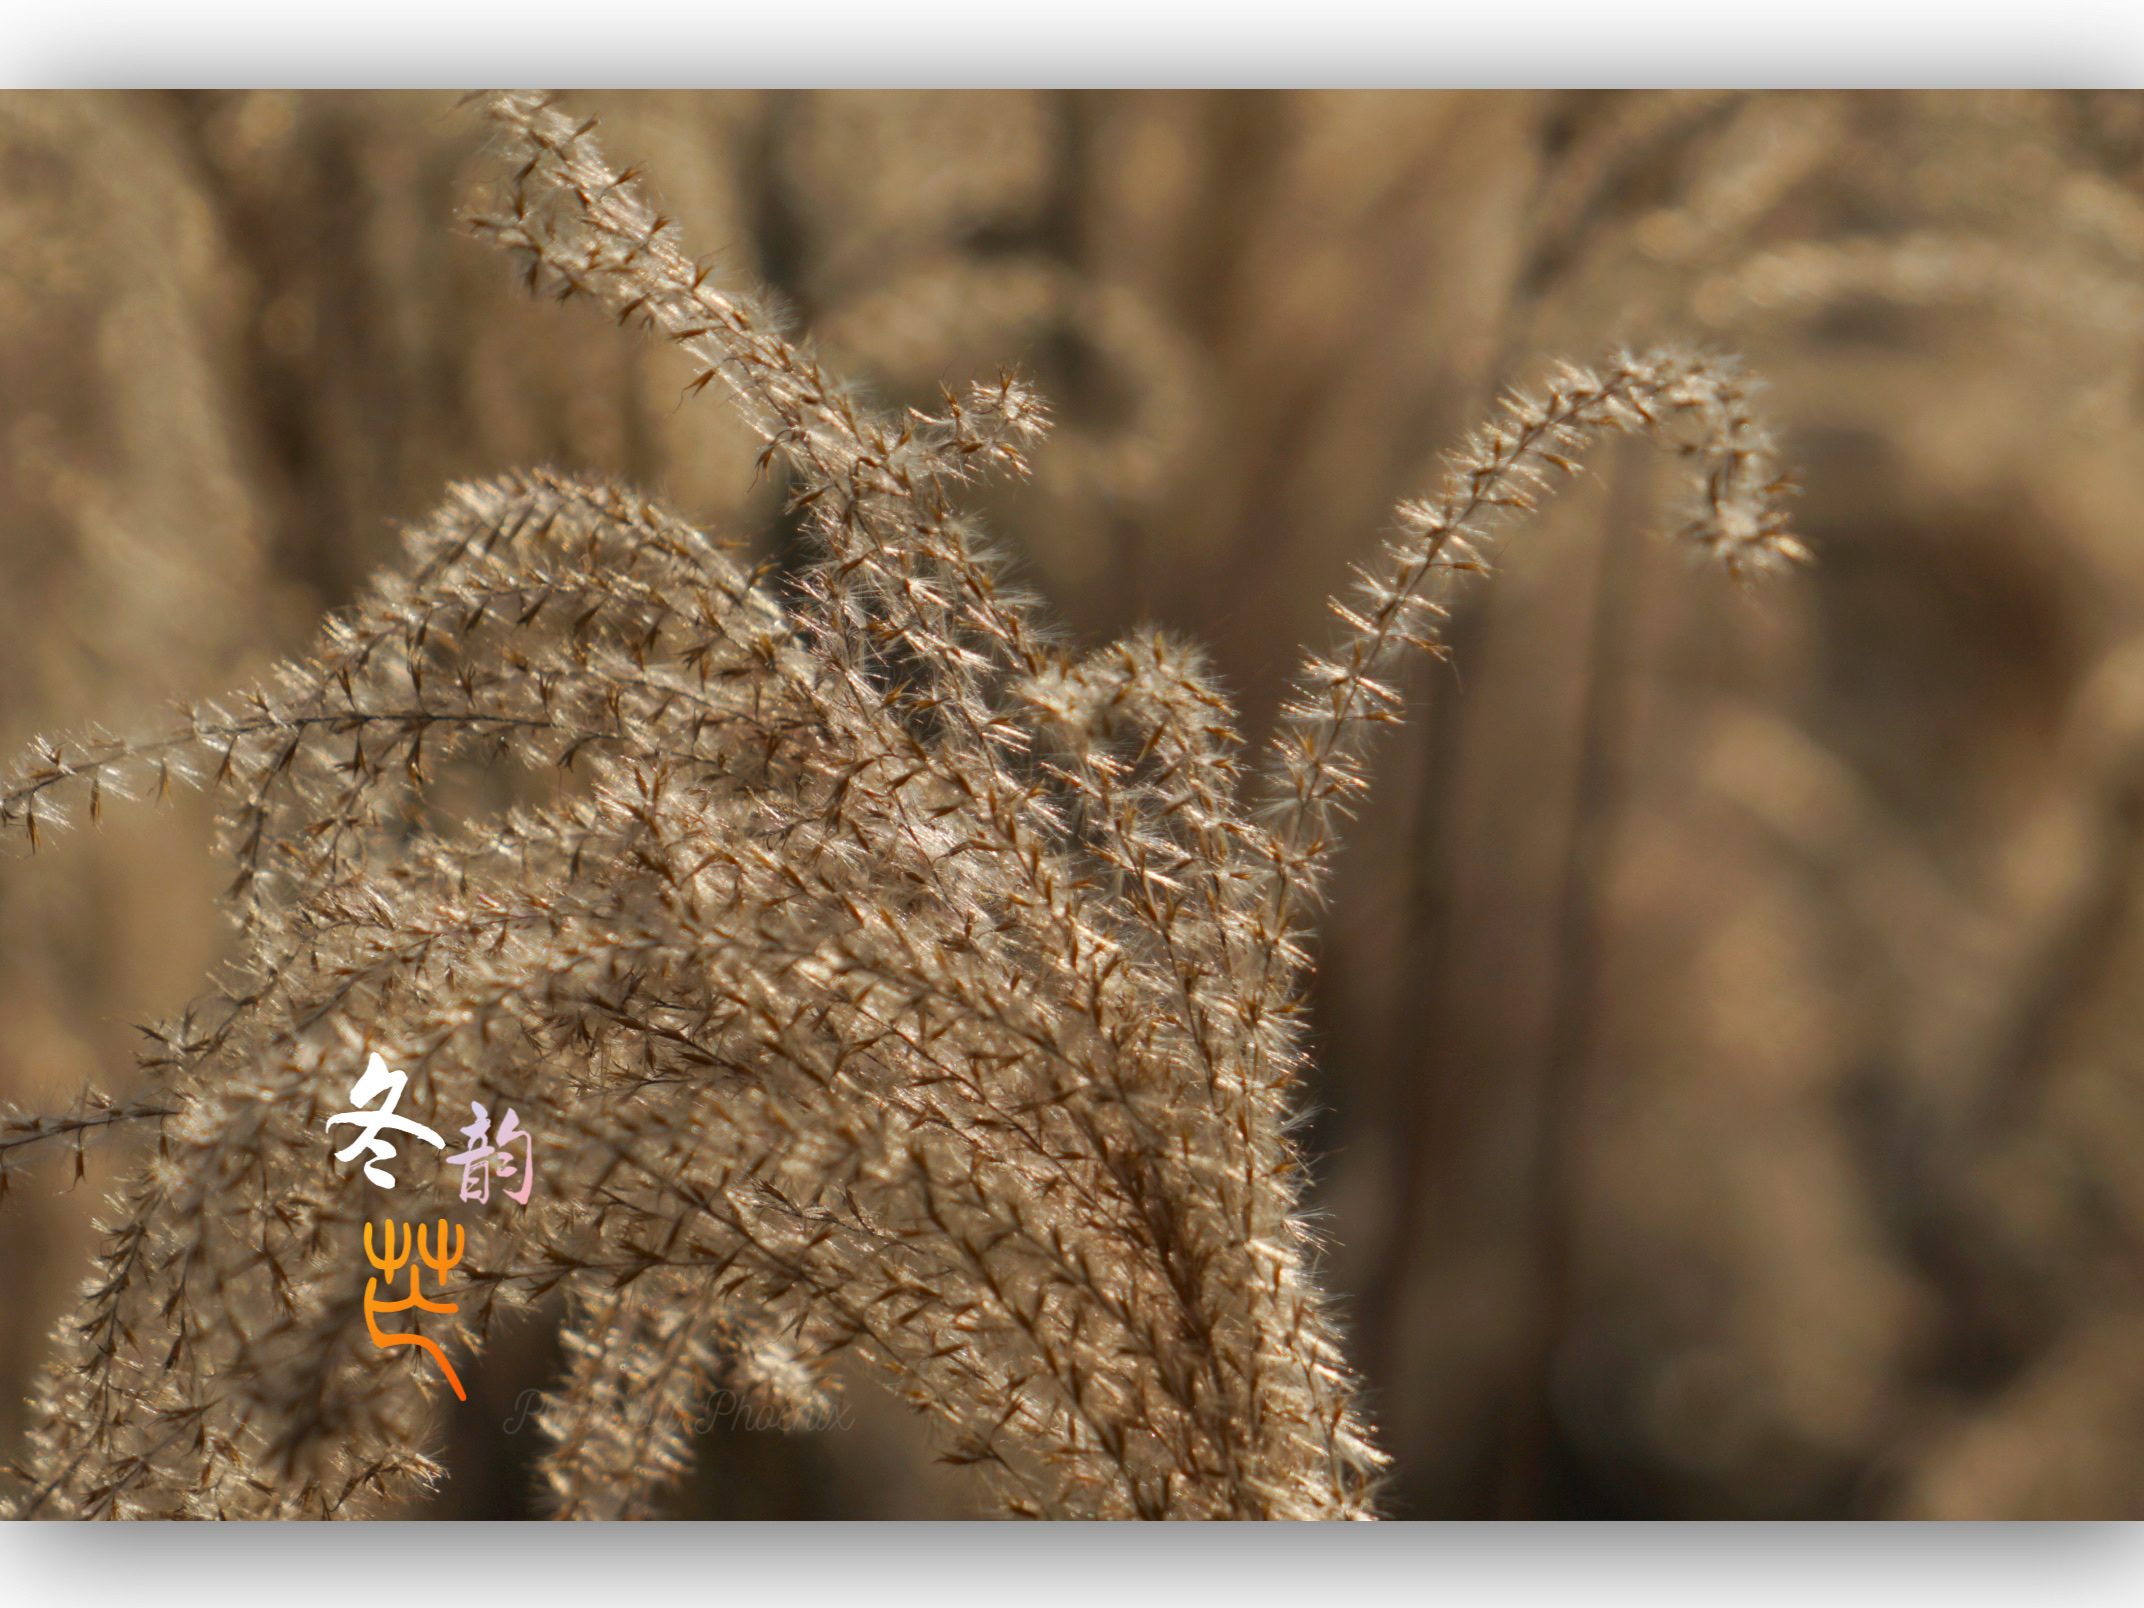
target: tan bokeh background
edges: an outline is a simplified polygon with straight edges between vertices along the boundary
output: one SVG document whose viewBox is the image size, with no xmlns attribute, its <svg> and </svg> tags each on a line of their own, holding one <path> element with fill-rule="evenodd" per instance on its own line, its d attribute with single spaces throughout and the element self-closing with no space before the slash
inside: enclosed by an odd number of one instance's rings
<svg viewBox="0 0 2144 1608">
<path fill-rule="evenodd" d="M 1309 1129 L 1325 1233 L 1405 1515 L 2144 1516 L 2144 430 L 2144 96 L 2103 94 L 1050 93 L 602 94 L 573 96 L 723 271 L 772 283 L 831 362 L 894 405 L 1015 366 L 1057 404 L 1034 480 L 989 508 L 1017 571 L 1085 638 L 1153 620 L 1208 644 L 1256 735 L 1331 593 L 1498 389 L 1622 340 L 1680 337 L 1742 352 L 1765 379 L 1816 569 L 1743 596 L 1657 541 L 1672 464 L 1605 449 L 1452 621 L 1455 662 L 1415 670 L 1416 719 L 1387 745 L 1325 919 Z M 541 462 L 622 475 L 778 561 L 795 550 L 748 441 L 674 357 L 582 307 L 532 304 L 452 216 L 487 171 L 480 124 L 447 94 L 0 95 L 0 746 L 231 687 L 303 643 L 452 479 Z M 224 944 L 202 800 L 188 796 L 0 865 L 0 1097 L 40 1110 L 129 1080 L 133 1023 L 184 1007 Z M 718 1423 L 680 1513 L 851 1517 L 963 1511 L 914 1422 L 856 1390 L 848 1425 L 800 1436 Z M 119 1149 L 45 1161 L 0 1203 L 0 1447 L 19 1447 L 25 1382 L 81 1278 Z M 512 1404 L 556 1359 L 534 1328 L 486 1354 L 469 1407 L 444 1422 L 444 1515 L 534 1512 Z"/>
</svg>

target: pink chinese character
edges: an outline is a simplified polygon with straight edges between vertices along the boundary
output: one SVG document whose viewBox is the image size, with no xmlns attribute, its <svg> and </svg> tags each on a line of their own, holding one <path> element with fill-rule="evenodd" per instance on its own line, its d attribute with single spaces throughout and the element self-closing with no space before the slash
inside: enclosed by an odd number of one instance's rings
<svg viewBox="0 0 2144 1608">
<path fill-rule="evenodd" d="M 445 1158 L 464 1167 L 460 1198 L 488 1203 L 490 1183 L 494 1171 L 502 1178 L 514 1177 L 516 1165 L 507 1148 L 518 1139 L 524 1146 L 522 1187 L 517 1191 L 508 1191 L 508 1197 L 525 1206 L 534 1187 L 533 1137 L 519 1127 L 517 1114 L 509 1107 L 499 1125 L 496 1144 L 490 1142 L 488 1109 L 479 1102 L 471 1101 L 476 1120 L 458 1130 L 471 1141 L 469 1149 Z"/>
</svg>

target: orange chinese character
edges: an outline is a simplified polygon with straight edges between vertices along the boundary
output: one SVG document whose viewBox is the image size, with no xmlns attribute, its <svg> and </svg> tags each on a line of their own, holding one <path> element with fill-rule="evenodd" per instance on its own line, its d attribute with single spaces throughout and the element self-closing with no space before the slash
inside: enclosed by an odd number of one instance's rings
<svg viewBox="0 0 2144 1608">
<path fill-rule="evenodd" d="M 410 1269 L 410 1295 L 397 1301 L 381 1301 L 376 1298 L 381 1279 L 369 1279 L 364 1304 L 367 1326 L 375 1345 L 383 1349 L 396 1344 L 418 1345 L 432 1354 L 460 1400 L 467 1401 L 466 1392 L 440 1345 L 419 1333 L 383 1333 L 376 1322 L 376 1314 L 418 1308 L 437 1313 L 458 1314 L 458 1303 L 436 1302 L 422 1297 L 417 1266 L 412 1261 L 412 1232 L 408 1225 L 385 1224 L 387 1246 L 385 1258 L 374 1251 L 371 1221 L 364 1224 L 364 1245 L 369 1262 L 384 1273 L 390 1290 L 396 1273 L 406 1264 Z M 451 1257 L 446 1254 L 447 1222 L 440 1220 L 436 1259 L 421 1223 L 414 1232 L 414 1248 L 420 1261 L 441 1276 L 461 1261 L 465 1248 L 465 1234 L 460 1224 L 454 1224 L 455 1244 Z M 402 1227 L 401 1247 L 397 1255 L 395 1229 Z"/>
</svg>

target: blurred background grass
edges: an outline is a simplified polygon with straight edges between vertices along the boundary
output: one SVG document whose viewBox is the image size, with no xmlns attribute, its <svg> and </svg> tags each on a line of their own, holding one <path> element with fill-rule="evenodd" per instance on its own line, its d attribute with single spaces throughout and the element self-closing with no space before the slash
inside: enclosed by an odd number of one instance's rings
<svg viewBox="0 0 2144 1608">
<path fill-rule="evenodd" d="M 1309 1138 L 1330 1258 L 1407 1516 L 2144 1516 L 2144 432 L 2144 95 L 2101 93 L 607 93 L 574 96 L 721 270 L 773 284 L 836 370 L 900 405 L 1011 365 L 1039 382 L 1060 418 L 1031 484 L 990 496 L 1014 568 L 1087 640 L 1151 620 L 1210 645 L 1255 739 L 1332 592 L 1500 388 L 1617 342 L 1679 336 L 1742 352 L 1766 380 L 1816 568 L 1744 596 L 1655 541 L 1672 464 L 1605 450 L 1454 617 L 1455 662 L 1415 667 L 1415 719 L 1385 748 L 1323 925 Z M 488 177 L 479 124 L 444 94 L 0 95 L 0 745 L 221 690 L 296 650 L 454 479 L 539 462 L 621 475 L 778 562 L 797 548 L 750 443 L 667 349 L 515 293 L 508 265 L 452 227 L 455 206 Z M 41 1110 L 129 1081 L 134 1022 L 182 1008 L 225 944 L 202 800 L 188 796 L 0 867 L 0 1097 Z M 793 1435 L 715 1422 L 677 1511 L 702 1516 L 916 1516 L 964 1511 L 913 1421 L 858 1388 L 846 1426 Z M 87 1266 L 95 1204 L 125 1156 L 96 1151 L 23 1180 L 0 1210 L 0 1451 L 19 1447 L 25 1386 Z M 452 1479 L 429 1512 L 528 1515 L 533 1429 L 503 1430 L 557 1356 L 541 1325 L 504 1337 L 441 1432 Z"/>
</svg>

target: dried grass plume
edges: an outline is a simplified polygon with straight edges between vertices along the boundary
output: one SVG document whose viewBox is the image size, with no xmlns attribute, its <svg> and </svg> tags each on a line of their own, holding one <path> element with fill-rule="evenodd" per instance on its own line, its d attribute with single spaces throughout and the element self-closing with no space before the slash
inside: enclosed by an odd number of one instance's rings
<svg viewBox="0 0 2144 1608">
<path fill-rule="evenodd" d="M 944 1457 L 974 1467 L 999 1510 L 1052 1517 L 1367 1518 L 1382 1468 L 1315 1266 L 1294 1142 L 1311 912 L 1376 727 L 1401 713 L 1394 668 L 1413 649 L 1435 650 L 1443 590 L 1604 435 L 1640 436 L 1689 459 L 1694 493 L 1678 537 L 1740 580 L 1797 561 L 1772 448 L 1733 364 L 1685 350 L 1619 354 L 1506 401 L 1362 573 L 1331 648 L 1306 660 L 1270 751 L 1246 765 L 1230 708 L 1189 646 L 1152 634 L 1076 654 L 1007 586 L 961 501 L 980 477 L 1021 473 L 1047 424 L 1041 399 L 1011 377 L 908 417 L 881 416 L 827 375 L 759 300 L 714 278 L 576 119 L 532 95 L 489 97 L 510 178 L 474 228 L 517 260 L 529 290 L 594 300 L 688 354 L 691 390 L 723 396 L 763 438 L 762 468 L 784 472 L 818 556 L 781 587 L 744 571 L 718 543 L 632 490 L 535 471 L 457 487 L 305 659 L 152 735 L 38 742 L 0 796 L 0 827 L 34 848 L 72 816 L 182 782 L 217 787 L 244 954 L 218 1012 L 159 1027 L 137 1091 L 6 1124 L 0 1167 L 115 1129 L 152 1137 L 44 1391 L 21 1515 L 283 1517 L 382 1513 L 440 1473 L 422 1447 L 440 1381 L 366 1340 L 360 1238 L 378 1193 L 334 1157 L 323 1126 L 372 1052 L 410 1073 L 413 1110 L 511 1103 L 539 1138 L 543 1187 L 525 1213 L 485 1217 L 456 1272 L 459 1314 L 424 1328 L 456 1358 L 478 1352 L 497 1315 L 564 1288 L 569 1364 L 541 1413 L 558 1513 L 647 1516 L 687 1457 L 695 1405 L 717 1383 L 801 1413 L 822 1409 L 826 1362 L 845 1350 L 931 1421 Z M 542 801 L 493 812 L 451 809 L 443 779 L 502 758 L 545 780 Z"/>
</svg>

